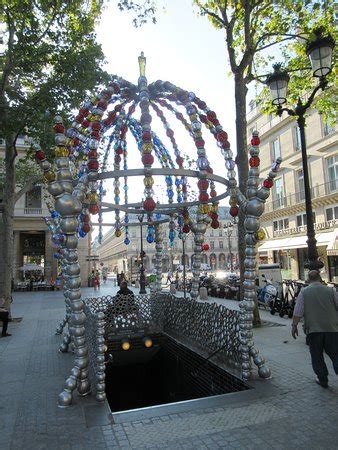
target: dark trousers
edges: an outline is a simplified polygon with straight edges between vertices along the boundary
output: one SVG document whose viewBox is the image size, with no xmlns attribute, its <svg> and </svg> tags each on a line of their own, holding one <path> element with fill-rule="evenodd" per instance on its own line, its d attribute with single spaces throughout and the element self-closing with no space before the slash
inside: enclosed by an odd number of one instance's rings
<svg viewBox="0 0 338 450">
<path fill-rule="evenodd" d="M 8 323 L 9 320 L 8 319 L 9 313 L 7 312 L 2 312 L 1 310 L 0 315 L 0 321 L 4 322 L 3 323 L 2 331 L 2 335 L 5 335 L 7 331 Z"/>
<path fill-rule="evenodd" d="M 338 376 L 338 332 L 316 332 L 308 335 L 308 339 L 313 369 L 317 376 L 320 381 L 327 381 L 328 375 L 328 370 L 324 360 L 324 351 L 330 358 L 333 364 L 334 371 Z"/>
</svg>

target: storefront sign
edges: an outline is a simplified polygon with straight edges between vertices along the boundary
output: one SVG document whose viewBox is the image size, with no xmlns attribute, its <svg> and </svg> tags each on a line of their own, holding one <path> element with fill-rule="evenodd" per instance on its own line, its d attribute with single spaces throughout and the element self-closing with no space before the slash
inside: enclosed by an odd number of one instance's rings
<svg viewBox="0 0 338 450">
<path fill-rule="evenodd" d="M 274 231 L 273 234 L 274 237 L 288 235 L 300 234 L 306 232 L 307 230 L 307 226 L 305 225 L 306 226 L 301 226 L 287 229 Z M 325 229 L 335 228 L 338 224 L 336 220 L 330 220 L 332 221 L 316 223 L 314 225 L 315 230 L 318 231 Z"/>
</svg>

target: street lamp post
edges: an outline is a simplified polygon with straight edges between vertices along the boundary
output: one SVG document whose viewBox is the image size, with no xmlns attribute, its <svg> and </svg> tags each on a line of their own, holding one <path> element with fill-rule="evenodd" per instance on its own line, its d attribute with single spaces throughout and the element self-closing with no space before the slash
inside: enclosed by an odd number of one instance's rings
<svg viewBox="0 0 338 450">
<path fill-rule="evenodd" d="M 143 242 L 143 238 L 142 225 L 144 217 L 144 215 L 142 214 L 138 216 L 138 219 L 140 223 L 140 249 L 141 247 L 140 254 L 140 259 L 141 263 L 140 270 L 140 289 L 139 294 L 146 294 L 146 290 L 145 285 L 146 287 L 146 281 L 144 271 L 144 259 Z"/>
<path fill-rule="evenodd" d="M 274 64 L 274 73 L 268 76 L 266 82 L 269 88 L 273 105 L 277 107 L 277 113 L 280 117 L 284 111 L 289 115 L 297 118 L 297 123 L 300 131 L 302 162 L 304 185 L 307 226 L 307 235 L 308 259 L 303 266 L 310 270 L 320 270 L 324 265 L 322 261 L 318 260 L 317 242 L 315 236 L 311 196 L 307 158 L 305 130 L 305 113 L 311 106 L 317 92 L 326 88 L 328 83 L 326 77 L 331 71 L 333 49 L 335 44 L 333 38 L 329 35 L 323 37 L 321 29 L 314 32 L 316 39 L 308 42 L 306 49 L 307 54 L 310 60 L 313 72 L 313 76 L 319 78 L 319 82 L 305 103 L 299 97 L 296 107 L 292 109 L 281 106 L 287 102 L 287 88 L 290 77 L 286 70 L 281 70 L 281 64 Z"/>
<path fill-rule="evenodd" d="M 233 266 L 232 253 L 231 242 L 231 238 L 233 230 L 233 223 L 230 222 L 224 225 L 224 227 L 227 235 L 228 243 L 228 249 L 230 257 L 230 271 L 233 272 Z"/>
</svg>

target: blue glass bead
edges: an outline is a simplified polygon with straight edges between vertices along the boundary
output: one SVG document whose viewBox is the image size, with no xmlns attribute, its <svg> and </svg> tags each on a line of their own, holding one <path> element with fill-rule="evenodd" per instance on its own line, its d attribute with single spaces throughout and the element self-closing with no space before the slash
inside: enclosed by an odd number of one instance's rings
<svg viewBox="0 0 338 450">
<path fill-rule="evenodd" d="M 125 216 L 124 221 L 125 223 L 129 223 L 129 217 L 127 216 Z"/>
<path fill-rule="evenodd" d="M 146 239 L 148 243 L 153 243 L 154 242 L 154 238 L 153 235 L 148 235 Z"/>
<path fill-rule="evenodd" d="M 79 234 L 79 236 L 83 238 L 84 237 L 85 237 L 87 233 L 83 230 L 80 230 L 78 234 Z"/>
<path fill-rule="evenodd" d="M 166 183 L 171 185 L 172 184 L 172 180 L 170 176 L 166 176 L 165 179 Z"/>
<path fill-rule="evenodd" d="M 60 217 L 59 216 L 59 214 L 55 211 L 54 211 L 51 213 L 51 217 L 54 218 Z"/>
<path fill-rule="evenodd" d="M 60 259 L 61 257 L 62 256 L 58 253 L 54 253 L 53 255 L 54 259 Z"/>
<path fill-rule="evenodd" d="M 229 170 L 233 170 L 235 167 L 235 162 L 231 159 L 227 159 L 225 163 L 225 167 Z"/>
<path fill-rule="evenodd" d="M 209 167 L 209 163 L 207 158 L 205 157 L 199 157 L 197 160 L 197 166 L 199 169 L 200 170 L 204 170 L 208 168 Z"/>
<path fill-rule="evenodd" d="M 129 245 L 130 243 L 130 239 L 129 238 L 125 238 L 124 243 L 125 245 Z"/>
<path fill-rule="evenodd" d="M 129 188 L 128 185 L 124 185 L 123 189 L 125 190 L 123 191 L 128 191 Z"/>
<path fill-rule="evenodd" d="M 190 115 L 196 114 L 197 112 L 196 108 L 192 105 L 190 107 L 189 105 L 186 109 L 187 113 Z"/>
<path fill-rule="evenodd" d="M 175 181 L 175 185 L 178 186 L 180 186 L 181 182 L 181 180 L 180 179 L 176 179 Z"/>
<path fill-rule="evenodd" d="M 161 214 L 160 213 L 156 213 L 155 216 L 156 219 L 159 220 L 161 219 Z"/>
<path fill-rule="evenodd" d="M 167 192 L 168 198 L 172 199 L 174 196 L 174 192 L 171 190 L 167 190 Z"/>
<path fill-rule="evenodd" d="M 191 92 L 189 92 L 188 96 L 190 101 L 193 101 L 196 97 L 195 93 Z"/>
<path fill-rule="evenodd" d="M 114 199 L 115 203 L 119 204 L 120 200 L 120 197 L 119 196 L 115 196 Z"/>
<path fill-rule="evenodd" d="M 169 239 L 172 240 L 174 239 L 176 234 L 174 230 L 170 230 L 169 233 Z"/>
<path fill-rule="evenodd" d="M 183 219 L 184 218 L 180 217 L 178 219 L 178 224 L 181 225 L 183 224 Z"/>
<path fill-rule="evenodd" d="M 65 240 L 65 236 L 62 234 L 56 234 L 52 236 L 52 241 L 55 246 L 59 247 L 63 244 Z"/>
<path fill-rule="evenodd" d="M 178 203 L 182 203 L 183 200 L 181 195 L 178 195 L 177 198 Z"/>
</svg>

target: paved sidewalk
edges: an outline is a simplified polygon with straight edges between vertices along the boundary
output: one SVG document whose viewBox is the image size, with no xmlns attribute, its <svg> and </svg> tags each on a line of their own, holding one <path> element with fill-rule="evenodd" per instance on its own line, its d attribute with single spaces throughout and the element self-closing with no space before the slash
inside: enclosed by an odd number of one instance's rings
<svg viewBox="0 0 338 450">
<path fill-rule="evenodd" d="M 62 450 L 89 449 L 193 449 L 337 449 L 338 397 L 338 379 L 333 374 L 330 363 L 330 388 L 325 390 L 315 384 L 304 336 L 295 341 L 290 336 L 290 320 L 272 316 L 267 312 L 262 311 L 262 318 L 288 325 L 255 329 L 255 342 L 260 351 L 268 360 L 273 372 L 272 380 L 253 379 L 254 390 L 229 395 L 224 399 L 193 409 L 184 404 L 179 412 L 171 414 L 164 408 L 136 414 L 116 416 L 115 424 L 110 423 L 107 405 L 99 405 L 91 398 L 75 398 L 74 405 L 67 409 L 58 409 L 57 397 L 72 366 L 74 356 L 57 352 L 62 337 L 54 335 L 55 327 L 64 316 L 63 294 L 54 292 L 15 293 L 12 311 L 14 317 L 23 317 L 22 323 L 9 323 L 9 331 L 13 336 L 0 341 L 0 450 L 58 449 Z M 114 290 L 109 282 L 101 288 L 101 296 Z M 84 296 L 93 296 L 93 289 L 84 289 Z M 230 304 L 231 302 L 215 299 L 215 301 Z"/>
</svg>

